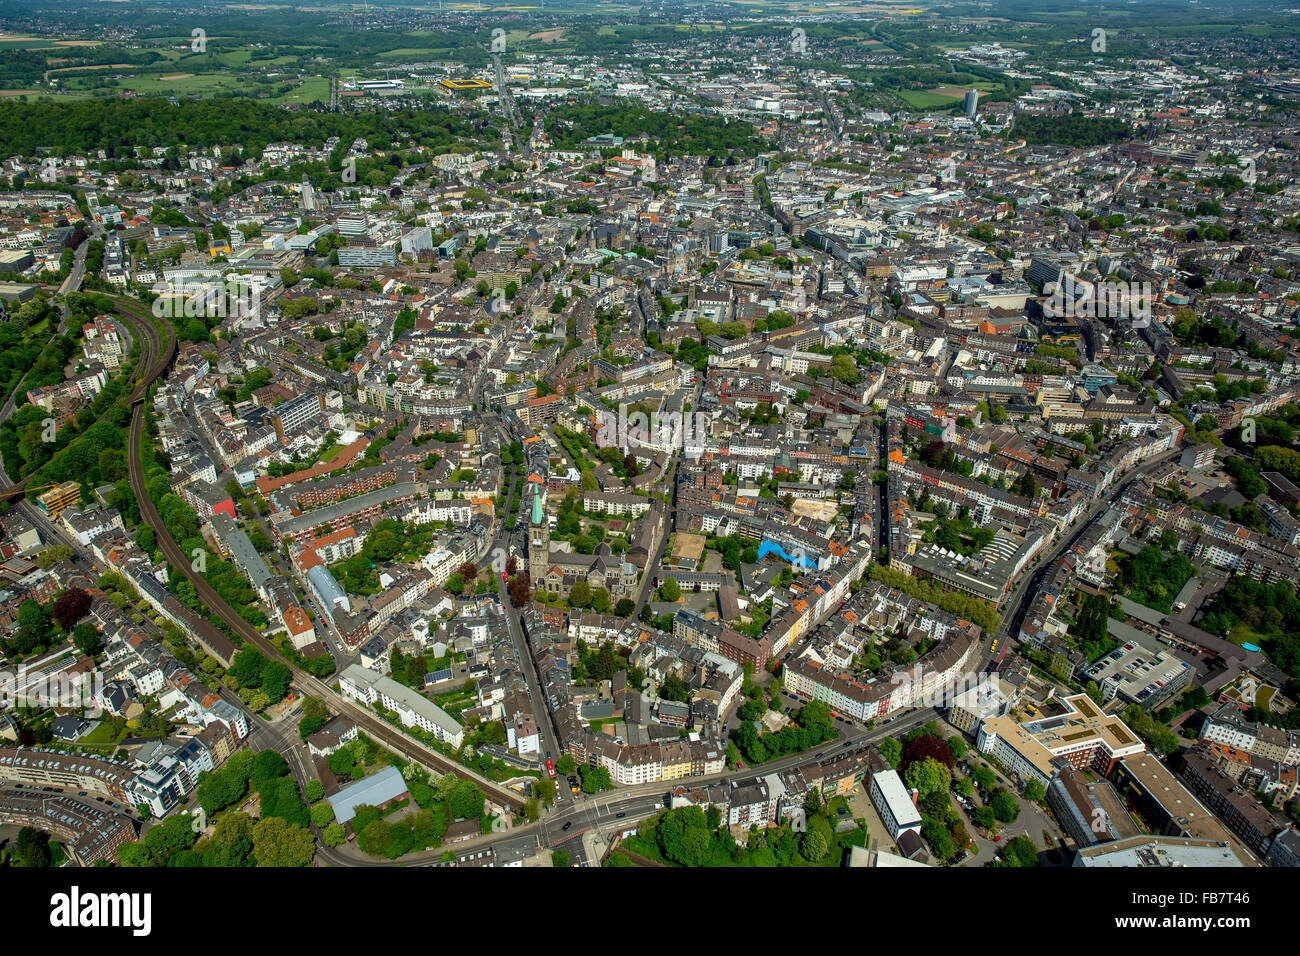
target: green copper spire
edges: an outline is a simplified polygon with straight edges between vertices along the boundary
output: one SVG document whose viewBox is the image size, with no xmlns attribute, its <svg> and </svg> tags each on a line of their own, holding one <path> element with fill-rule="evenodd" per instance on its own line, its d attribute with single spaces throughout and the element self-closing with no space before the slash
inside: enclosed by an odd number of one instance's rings
<svg viewBox="0 0 1300 956">
<path fill-rule="evenodd" d="M 542 524 L 545 520 L 540 499 L 540 488 L 535 493 L 532 501 L 531 522 L 534 525 Z"/>
</svg>

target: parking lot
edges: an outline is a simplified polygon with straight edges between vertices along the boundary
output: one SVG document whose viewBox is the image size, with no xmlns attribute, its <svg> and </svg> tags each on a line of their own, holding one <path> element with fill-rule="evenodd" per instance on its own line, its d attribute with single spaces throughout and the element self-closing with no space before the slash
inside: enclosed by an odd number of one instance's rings
<svg viewBox="0 0 1300 956">
<path fill-rule="evenodd" d="M 898 852 L 895 845 L 871 800 L 868 790 L 864 787 L 858 787 L 859 792 L 846 797 L 850 809 L 854 817 L 865 820 L 868 838 L 866 846 L 889 852 Z"/>
<path fill-rule="evenodd" d="M 1014 784 L 1009 781 L 994 767 L 989 766 L 999 785 L 1016 798 L 1020 813 L 1013 823 L 999 826 L 997 841 L 985 839 L 978 828 L 970 819 L 969 811 L 954 794 L 953 802 L 976 846 L 976 851 L 959 865 L 970 866 L 983 866 L 995 859 L 1005 842 L 1020 835 L 1026 835 L 1039 850 L 1039 857 L 1041 866 L 1061 866 L 1070 864 L 1070 854 L 1062 849 L 1062 831 L 1049 811 L 1023 798 Z M 1050 835 L 1053 847 L 1062 851 L 1060 859 L 1054 863 L 1048 856 L 1044 836 L 1044 830 Z M 970 808 L 983 805 L 978 792 L 969 801 Z M 968 764 L 973 755 L 967 754 Z"/>
</svg>

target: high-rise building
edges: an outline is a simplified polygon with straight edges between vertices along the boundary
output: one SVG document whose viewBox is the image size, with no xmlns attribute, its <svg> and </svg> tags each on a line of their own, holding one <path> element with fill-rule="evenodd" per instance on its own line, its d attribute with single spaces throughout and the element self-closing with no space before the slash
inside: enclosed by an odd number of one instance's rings
<svg viewBox="0 0 1300 956">
<path fill-rule="evenodd" d="M 302 199 L 301 204 L 303 212 L 311 212 L 315 211 L 319 208 L 315 193 L 306 175 L 302 178 L 301 193 Z"/>
<path fill-rule="evenodd" d="M 963 105 L 963 110 L 966 116 L 973 118 L 977 113 L 979 93 L 979 89 L 970 89 L 965 95 Z"/>
</svg>

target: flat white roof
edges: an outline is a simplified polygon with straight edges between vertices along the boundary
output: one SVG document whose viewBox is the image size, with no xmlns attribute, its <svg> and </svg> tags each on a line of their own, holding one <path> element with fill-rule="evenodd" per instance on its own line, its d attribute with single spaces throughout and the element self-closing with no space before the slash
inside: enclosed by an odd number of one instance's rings
<svg viewBox="0 0 1300 956">
<path fill-rule="evenodd" d="M 873 786 L 878 788 L 899 829 L 921 824 L 922 820 L 921 815 L 912 801 L 909 793 L 898 773 L 894 769 L 874 774 L 872 778 Z"/>
</svg>

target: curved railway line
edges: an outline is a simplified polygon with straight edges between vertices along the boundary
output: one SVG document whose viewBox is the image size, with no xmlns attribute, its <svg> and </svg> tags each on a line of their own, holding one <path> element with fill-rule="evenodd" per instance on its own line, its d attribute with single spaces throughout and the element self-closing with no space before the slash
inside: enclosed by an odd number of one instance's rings
<svg viewBox="0 0 1300 956">
<path fill-rule="evenodd" d="M 129 479 L 144 522 L 154 529 L 158 545 L 169 562 L 193 584 L 200 601 L 240 638 L 270 659 L 283 660 L 278 649 L 221 597 L 202 575 L 196 572 L 167 527 L 147 493 L 140 452 L 140 441 L 145 424 L 144 403 L 152 385 L 169 369 L 178 349 L 174 329 L 168 326 L 165 346 L 149 314 L 130 299 L 112 297 L 125 321 L 142 337 L 141 368 L 146 369 L 129 398 L 132 412 L 128 441 Z M 345 714 L 377 741 L 418 764 L 441 773 L 450 773 L 475 782 L 493 802 L 519 810 L 525 797 L 475 773 L 398 730 L 376 714 L 335 692 L 329 685 L 288 661 L 294 685 L 300 692 L 325 699 L 336 713 Z M 193 635 L 206 649 L 228 664 L 235 647 L 218 629 L 204 620 L 207 631 Z"/>
<path fill-rule="evenodd" d="M 127 399 L 128 407 L 143 401 L 150 385 L 168 369 L 175 356 L 176 344 L 174 333 L 169 338 L 166 354 L 160 355 L 161 345 L 159 333 L 147 314 L 140 310 L 138 304 L 118 296 L 109 296 L 118 306 L 124 323 L 128 325 L 141 345 L 140 355 L 135 368 L 135 386 Z M 14 499 L 24 494 L 35 472 L 18 481 L 9 483 L 0 492 L 0 500 Z"/>
</svg>

